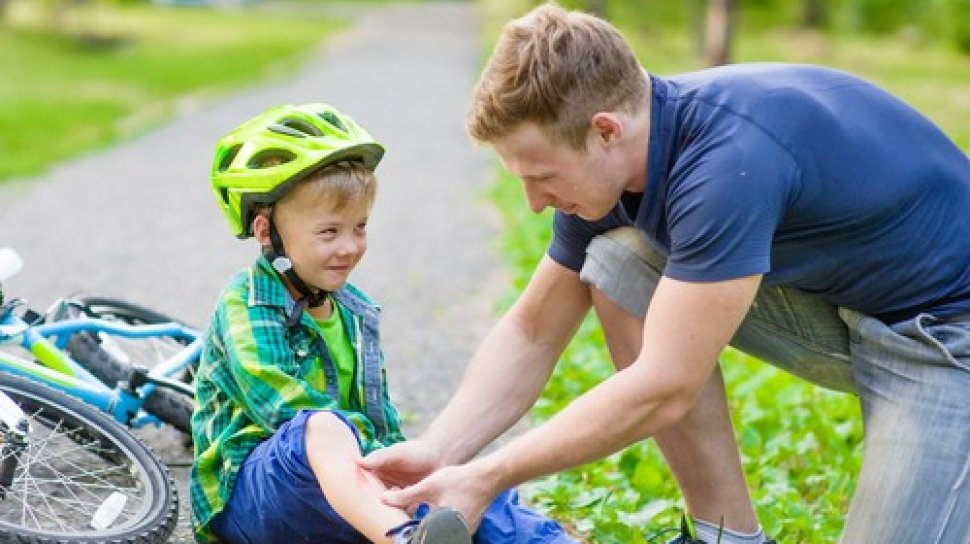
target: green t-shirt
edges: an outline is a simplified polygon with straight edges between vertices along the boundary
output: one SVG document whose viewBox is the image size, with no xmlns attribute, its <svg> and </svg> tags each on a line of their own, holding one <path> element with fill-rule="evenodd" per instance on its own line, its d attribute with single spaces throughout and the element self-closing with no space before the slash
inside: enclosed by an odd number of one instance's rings
<svg viewBox="0 0 970 544">
<path fill-rule="evenodd" d="M 345 327 L 336 303 L 331 300 L 333 309 L 331 315 L 325 319 L 314 319 L 320 330 L 328 348 L 337 370 L 340 398 L 340 409 L 351 410 L 350 397 L 353 386 L 356 363 L 356 355 L 348 332 Z"/>
</svg>

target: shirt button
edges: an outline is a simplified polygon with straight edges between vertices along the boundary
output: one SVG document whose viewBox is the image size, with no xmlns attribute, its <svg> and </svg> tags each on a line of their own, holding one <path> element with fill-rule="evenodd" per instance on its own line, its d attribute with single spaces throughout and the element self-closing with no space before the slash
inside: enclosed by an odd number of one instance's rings
<svg viewBox="0 0 970 544">
<path fill-rule="evenodd" d="M 297 357 L 303 358 L 304 357 L 307 355 L 307 351 L 302 349 L 298 349 L 295 353 Z"/>
</svg>

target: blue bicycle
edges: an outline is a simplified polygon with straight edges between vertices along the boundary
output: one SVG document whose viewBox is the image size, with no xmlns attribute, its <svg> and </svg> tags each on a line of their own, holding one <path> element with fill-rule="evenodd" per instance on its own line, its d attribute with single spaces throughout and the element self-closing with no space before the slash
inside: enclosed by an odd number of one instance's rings
<svg viewBox="0 0 970 544">
<path fill-rule="evenodd" d="M 197 363 L 202 341 L 197 330 L 141 307 L 113 299 L 83 296 L 61 301 L 44 313 L 33 312 L 18 299 L 5 300 L 0 288 L 0 410 L 0 540 L 36 542 L 164 542 L 177 524 L 177 493 L 165 466 L 129 429 L 166 422 L 186 432 L 192 408 L 191 370 Z M 0 250 L 0 284 L 20 268 L 20 260 L 12 250 Z"/>
</svg>

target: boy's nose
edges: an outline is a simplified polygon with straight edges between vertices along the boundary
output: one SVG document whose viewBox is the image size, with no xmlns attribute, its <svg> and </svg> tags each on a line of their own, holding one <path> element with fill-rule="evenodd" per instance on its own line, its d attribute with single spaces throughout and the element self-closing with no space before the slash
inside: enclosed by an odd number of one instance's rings
<svg viewBox="0 0 970 544">
<path fill-rule="evenodd" d="M 347 239 L 344 243 L 340 244 L 338 250 L 341 254 L 346 255 L 355 255 L 361 251 L 361 245 L 357 241 L 352 239 Z"/>
</svg>

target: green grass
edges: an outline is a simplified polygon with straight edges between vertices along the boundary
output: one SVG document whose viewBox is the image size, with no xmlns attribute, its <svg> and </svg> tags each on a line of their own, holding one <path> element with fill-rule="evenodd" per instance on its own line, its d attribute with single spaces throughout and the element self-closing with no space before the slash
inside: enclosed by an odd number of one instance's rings
<svg viewBox="0 0 970 544">
<path fill-rule="evenodd" d="M 785 543 L 828 543 L 838 541 L 861 461 L 862 428 L 858 403 L 854 396 L 830 392 L 794 378 L 729 348 L 721 357 L 733 419 L 748 483 L 764 530 Z M 938 123 L 964 150 L 970 149 L 970 57 L 912 27 L 890 36 L 858 35 L 848 31 L 849 23 L 838 19 L 829 33 L 797 29 L 791 4 L 763 0 L 743 3 L 736 61 L 784 61 L 823 64 L 854 72 L 889 89 Z M 599 544 L 663 542 L 672 535 L 647 538 L 677 524 L 683 505 L 677 488 L 655 445 L 649 441 L 633 446 L 606 459 L 537 481 L 523 489 L 529 500 Z M 611 1 L 609 14 L 636 49 L 645 66 L 659 75 L 702 68 L 694 52 L 693 36 L 686 30 L 690 18 L 682 2 L 627 1 Z M 513 288 L 502 303 L 504 309 L 522 289 L 548 244 L 552 214 L 531 215 L 515 179 L 501 172 L 490 196 L 503 215 L 507 229 L 500 246 L 513 278 Z M 532 414 L 537 423 L 549 418 L 567 403 L 613 373 L 603 338 L 594 317 L 589 316 L 572 342 Z M 520 0 L 478 0 L 483 14 L 487 15 L 486 34 L 491 44 L 503 19 L 525 12 L 527 2 Z"/>
<path fill-rule="evenodd" d="M 0 179 L 37 173 L 55 162 L 145 130 L 172 113 L 179 104 L 243 87 L 296 67 L 307 51 L 341 26 L 342 22 L 318 16 L 273 15 L 243 11 L 220 12 L 203 9 L 176 9 L 144 6 L 82 8 L 73 10 L 62 26 L 53 27 L 33 9 L 36 4 L 22 1 L 11 6 L 10 20 L 0 27 L 0 64 L 4 72 L 0 82 L 0 148 L 4 149 L 4 160 L 0 162 Z"/>
</svg>

